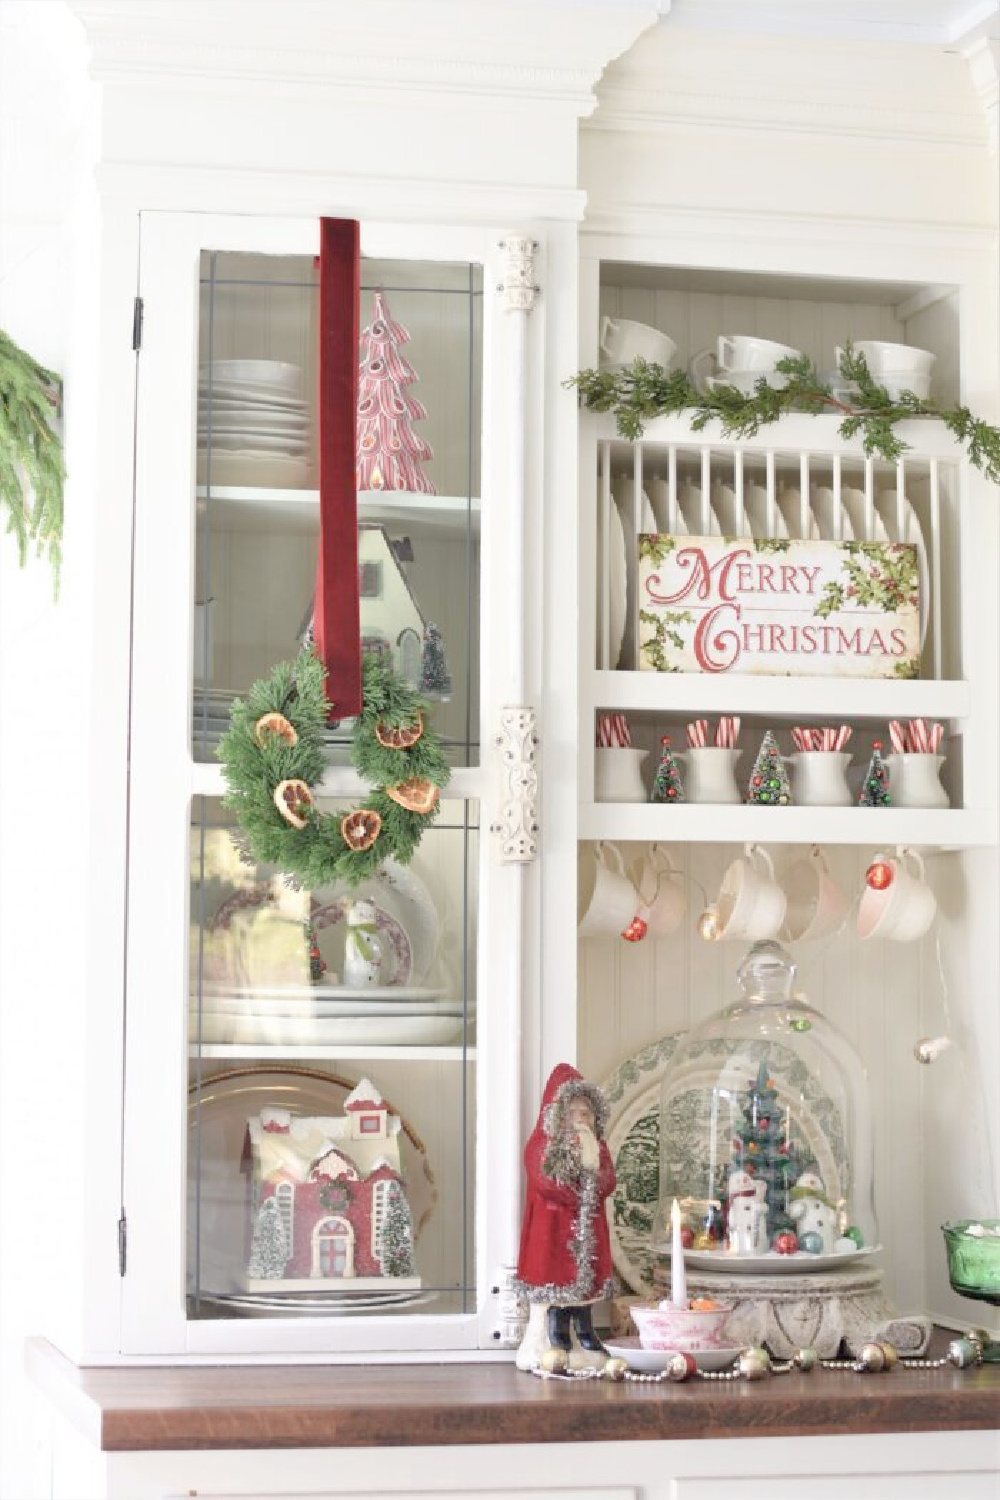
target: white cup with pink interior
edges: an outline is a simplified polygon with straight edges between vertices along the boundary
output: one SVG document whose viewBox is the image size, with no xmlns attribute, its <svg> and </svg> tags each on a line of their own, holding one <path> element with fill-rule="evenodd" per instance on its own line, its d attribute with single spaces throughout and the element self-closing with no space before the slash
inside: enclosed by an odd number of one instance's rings
<svg viewBox="0 0 1000 1500">
<path fill-rule="evenodd" d="M 818 846 L 813 846 L 806 857 L 796 861 L 789 867 L 784 884 L 786 892 L 786 914 L 781 936 L 783 941 L 809 941 L 827 936 L 839 929 L 846 917 L 848 906 L 847 898 L 833 878 L 825 852 Z"/>
<path fill-rule="evenodd" d="M 899 942 L 913 941 L 924 936 L 932 925 L 937 909 L 937 902 L 933 891 L 926 882 L 924 864 L 919 854 L 909 849 L 899 849 L 895 857 L 887 859 L 881 858 L 878 863 L 888 865 L 892 879 L 882 888 L 866 883 L 857 914 L 857 934 L 863 940 L 881 938 Z"/>
<path fill-rule="evenodd" d="M 772 861 L 766 851 L 755 845 L 747 845 L 743 856 L 732 862 L 724 874 L 715 907 L 718 914 L 720 938 L 756 941 L 776 937 L 784 921 L 787 901 L 785 892 L 775 879 Z"/>
<path fill-rule="evenodd" d="M 652 843 L 646 855 L 633 862 L 630 872 L 639 895 L 639 904 L 636 913 L 646 923 L 648 935 L 652 937 L 666 936 L 677 930 L 685 913 L 687 902 L 686 892 L 679 872 L 674 869 L 666 851 L 660 844 Z"/>
<path fill-rule="evenodd" d="M 598 841 L 592 847 L 581 852 L 578 869 L 578 933 L 582 936 L 619 936 L 635 917 L 640 903 L 640 898 L 635 886 L 626 873 L 623 856 L 615 843 Z"/>
</svg>

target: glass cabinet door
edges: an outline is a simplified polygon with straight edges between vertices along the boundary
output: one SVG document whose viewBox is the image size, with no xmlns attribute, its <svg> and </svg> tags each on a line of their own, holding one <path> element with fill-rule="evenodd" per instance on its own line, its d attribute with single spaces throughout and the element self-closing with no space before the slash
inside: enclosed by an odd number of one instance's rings
<svg viewBox="0 0 1000 1500">
<path fill-rule="evenodd" d="M 302 888 L 285 871 L 249 860 L 216 756 L 234 701 L 310 641 L 319 531 L 318 408 L 319 223 L 273 227 L 176 215 L 153 227 L 143 242 L 146 335 L 139 361 L 125 1185 L 132 1287 L 125 1290 L 123 1346 L 137 1350 L 345 1350 L 467 1347 L 478 1341 L 477 1040 L 483 875 L 480 823 L 480 516 L 484 320 L 483 260 L 361 258 L 359 409 L 387 378 L 406 413 L 406 464 L 367 463 L 359 417 L 358 566 L 362 652 L 376 654 L 425 696 L 454 777 L 409 864 L 388 859 L 364 885 Z M 363 786 L 350 762 L 353 720 L 327 726 L 327 770 L 316 789 L 319 812 L 337 817 L 360 800 Z M 155 1151 L 180 1188 L 177 1215 L 164 1216 L 147 1168 Z M 163 728 L 168 702 L 179 706 L 188 727 L 184 752 Z M 173 498 L 188 485 L 188 528 Z M 164 630 L 185 611 L 187 632 Z"/>
</svg>

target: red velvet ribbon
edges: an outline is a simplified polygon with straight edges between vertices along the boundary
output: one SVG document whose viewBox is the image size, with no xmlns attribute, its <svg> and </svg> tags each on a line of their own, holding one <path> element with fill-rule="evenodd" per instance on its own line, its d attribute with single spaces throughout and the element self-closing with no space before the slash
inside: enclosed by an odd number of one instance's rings
<svg viewBox="0 0 1000 1500">
<path fill-rule="evenodd" d="M 358 568 L 356 471 L 355 467 L 359 332 L 359 224 L 355 220 L 321 219 L 319 326 L 319 401 L 320 526 L 314 613 L 314 648 L 327 669 L 326 693 L 334 720 L 357 715 L 362 706 L 362 684 Z"/>
</svg>

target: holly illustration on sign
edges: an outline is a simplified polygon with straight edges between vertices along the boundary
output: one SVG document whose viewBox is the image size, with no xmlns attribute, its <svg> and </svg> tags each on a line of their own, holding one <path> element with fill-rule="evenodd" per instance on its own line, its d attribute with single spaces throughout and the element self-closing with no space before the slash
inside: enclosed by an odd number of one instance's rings
<svg viewBox="0 0 1000 1500">
<path fill-rule="evenodd" d="M 788 541 L 779 552 L 749 539 L 695 537 L 674 540 L 653 534 L 639 536 L 639 666 L 646 671 L 883 677 L 919 676 L 920 635 L 918 558 L 914 545 L 893 543 Z"/>
</svg>

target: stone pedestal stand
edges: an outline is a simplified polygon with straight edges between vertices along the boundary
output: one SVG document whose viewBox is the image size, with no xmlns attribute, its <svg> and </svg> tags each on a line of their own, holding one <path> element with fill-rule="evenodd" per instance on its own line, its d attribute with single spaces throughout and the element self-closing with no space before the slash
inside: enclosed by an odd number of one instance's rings
<svg viewBox="0 0 1000 1500">
<path fill-rule="evenodd" d="M 688 1297 L 706 1295 L 734 1307 L 725 1329 L 725 1340 L 733 1346 L 766 1345 L 774 1357 L 788 1360 L 798 1348 L 811 1347 L 822 1358 L 835 1358 L 843 1342 L 850 1355 L 856 1358 L 865 1342 L 886 1340 L 907 1357 L 921 1355 L 927 1348 L 931 1331 L 930 1320 L 923 1314 L 898 1314 L 885 1296 L 882 1270 L 870 1268 L 810 1274 L 744 1275 L 722 1271 L 687 1271 Z M 659 1297 L 670 1297 L 669 1265 L 654 1267 L 653 1280 Z"/>
</svg>

